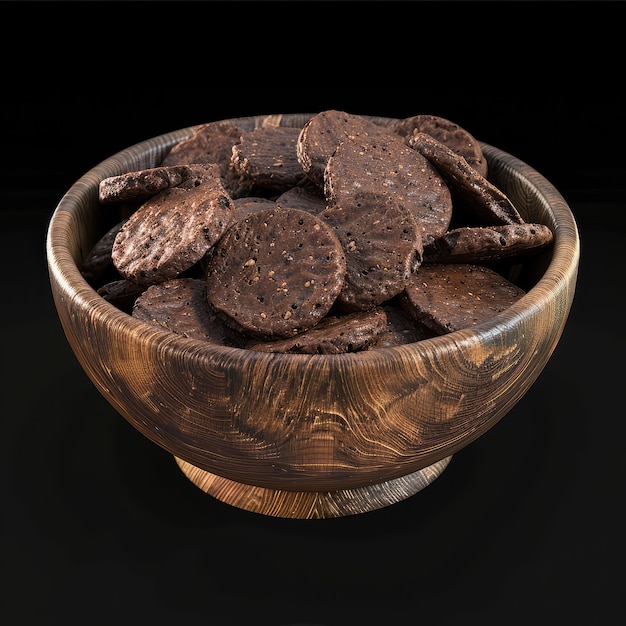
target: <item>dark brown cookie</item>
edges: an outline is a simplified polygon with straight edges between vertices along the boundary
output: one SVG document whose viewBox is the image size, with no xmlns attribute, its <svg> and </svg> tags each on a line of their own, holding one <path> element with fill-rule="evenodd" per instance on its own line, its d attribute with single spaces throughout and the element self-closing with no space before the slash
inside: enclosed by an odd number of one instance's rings
<svg viewBox="0 0 626 626">
<path fill-rule="evenodd" d="M 446 232 L 451 222 L 453 207 L 450 190 L 439 172 L 426 158 L 403 142 L 401 138 L 390 134 L 385 137 L 380 136 L 375 140 L 364 137 L 345 139 L 336 149 L 328 161 L 324 176 L 324 192 L 329 206 L 340 203 L 346 210 L 353 203 L 352 198 L 357 191 L 363 193 L 367 192 L 389 197 L 412 213 L 421 229 L 424 244 Z"/>
<path fill-rule="evenodd" d="M 239 141 L 242 131 L 236 124 L 228 120 L 211 122 L 194 127 L 192 135 L 175 145 L 164 158 L 160 165 L 165 166 L 202 163 L 216 163 L 220 165 L 222 175 L 225 175 L 228 169 L 232 152 L 232 146 Z"/>
<path fill-rule="evenodd" d="M 234 220 L 234 206 L 232 200 L 225 190 L 219 178 L 211 178 L 199 185 L 189 188 L 175 187 L 164 190 L 143 203 L 128 219 L 117 234 L 112 250 L 112 261 L 122 277 L 133 282 L 146 285 L 159 282 L 176 277 L 199 261 L 218 240 Z"/>
<path fill-rule="evenodd" d="M 510 199 L 498 188 L 491 183 L 468 164 L 466 160 L 444 144 L 426 133 L 415 133 L 408 140 L 409 145 L 431 162 L 439 171 L 448 184 L 455 198 L 460 200 L 477 222 L 485 226 L 511 224 L 520 224 L 524 221 Z M 455 203 L 455 210 L 459 207 L 459 203 Z"/>
<path fill-rule="evenodd" d="M 462 227 L 451 230 L 428 245 L 424 247 L 424 262 L 432 263 L 455 262 L 468 262 L 473 263 L 496 262 L 509 259 L 513 257 L 526 257 L 547 247 L 553 242 L 553 233 L 547 226 L 535 223 L 524 223 L 499 226 L 483 227 Z"/>
<path fill-rule="evenodd" d="M 110 204 L 131 201 L 141 202 L 168 188 L 175 187 L 189 188 L 197 185 L 207 179 L 220 176 L 220 167 L 216 164 L 193 164 L 189 165 L 163 166 L 130 172 L 103 179 L 99 185 L 99 201 L 104 204 Z"/>
<path fill-rule="evenodd" d="M 365 312 L 358 312 L 336 316 L 327 316 L 314 327 L 295 336 L 290 338 L 266 342 L 250 342 L 246 347 L 255 351 L 303 354 L 340 354 L 364 350 L 376 342 L 379 336 L 387 331 L 387 317 L 384 310 L 380 308 Z"/>
<path fill-rule="evenodd" d="M 276 204 L 275 201 L 267 198 L 255 196 L 242 196 L 244 197 L 237 198 L 233 200 L 235 209 L 235 220 L 237 221 L 246 217 L 250 214 L 263 209 L 270 209 L 275 208 Z"/>
<path fill-rule="evenodd" d="M 300 185 L 291 188 L 278 196 L 275 200 L 278 205 L 287 208 L 299 208 L 316 214 L 325 209 L 327 205 L 326 200 L 320 189 L 311 185 Z"/>
<path fill-rule="evenodd" d="M 97 289 L 97 293 L 104 299 L 124 311 L 130 312 L 136 299 L 144 290 L 146 286 L 124 279 L 115 279 L 104 284 Z"/>
<path fill-rule="evenodd" d="M 132 316 L 184 336 L 222 345 L 235 345 L 233 338 L 233 331 L 224 326 L 210 306 L 206 297 L 206 280 L 191 278 L 176 278 L 149 287 L 137 297 L 132 308 Z"/>
<path fill-rule="evenodd" d="M 478 140 L 465 129 L 452 121 L 435 115 L 420 114 L 410 117 L 391 121 L 387 126 L 408 140 L 416 133 L 426 133 L 444 144 L 466 160 L 469 165 L 486 179 L 488 172 L 488 164 Z"/>
<path fill-rule="evenodd" d="M 283 126 L 262 126 L 243 133 L 240 140 L 232 149 L 231 162 L 231 179 L 237 181 L 238 196 L 265 193 L 281 193 L 303 181 L 306 177 L 304 172 L 298 161 L 296 153 L 296 145 L 300 131 L 298 128 Z"/>
<path fill-rule="evenodd" d="M 261 339 L 287 338 L 313 327 L 327 314 L 342 289 L 346 268 L 346 262 L 342 246 L 331 227 L 319 217 L 302 210 L 277 207 L 275 209 L 257 211 L 232 225 L 216 244 L 208 262 L 207 273 L 207 296 L 210 302 L 235 328 Z"/>
<path fill-rule="evenodd" d="M 422 232 L 411 212 L 395 200 L 382 193 L 366 192 L 356 192 L 347 203 L 332 204 L 318 215 L 332 227 L 343 247 L 346 259 L 346 274 L 338 302 L 343 309 L 355 311 L 370 309 L 395 296 L 403 290 L 411 273 L 417 269 L 422 260 Z"/>
<path fill-rule="evenodd" d="M 300 164 L 309 179 L 321 189 L 324 184 L 324 173 L 328 160 L 340 142 L 349 137 L 354 137 L 374 138 L 380 135 L 389 136 L 390 131 L 361 116 L 337 110 L 326 110 L 315 115 L 306 122 L 300 132 L 297 144 L 297 156 Z"/>
<path fill-rule="evenodd" d="M 111 253 L 114 241 L 117 234 L 126 220 L 124 219 L 117 223 L 112 227 L 98 240 L 82 263 L 81 268 L 81 273 L 85 279 L 93 286 L 102 281 L 103 278 L 111 274 L 111 269 L 116 275 L 117 273 L 112 262 Z M 113 280 L 113 275 L 110 279 Z M 119 276 L 114 277 L 119 279 Z"/>
<path fill-rule="evenodd" d="M 524 295 L 523 290 L 500 275 L 487 267 L 473 264 L 446 263 L 444 264 L 423 264 L 411 278 L 399 301 L 408 313 L 431 332 L 438 335 L 474 326 L 492 317 L 507 308 Z"/>
<path fill-rule="evenodd" d="M 386 314 L 387 324 L 384 332 L 378 334 L 370 344 L 364 349 L 372 349 L 389 347 L 409 344 L 435 335 L 410 316 L 399 305 L 390 303 L 385 303 L 382 307 Z"/>
</svg>

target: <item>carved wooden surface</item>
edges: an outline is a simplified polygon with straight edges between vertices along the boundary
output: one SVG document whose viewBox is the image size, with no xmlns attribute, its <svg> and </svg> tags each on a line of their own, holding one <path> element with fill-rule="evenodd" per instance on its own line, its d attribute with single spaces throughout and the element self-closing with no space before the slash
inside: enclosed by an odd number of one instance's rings
<svg viewBox="0 0 626 626">
<path fill-rule="evenodd" d="M 509 195 L 526 221 L 547 224 L 555 234 L 554 248 L 527 265 L 525 279 L 535 286 L 510 308 L 479 326 L 408 345 L 340 355 L 295 355 L 262 353 L 198 342 L 134 319 L 97 295 L 80 274 L 77 267 L 97 238 L 97 184 L 105 177 L 157 165 L 172 144 L 189 135 L 191 129 L 182 129 L 128 148 L 87 172 L 64 196 L 50 221 L 47 249 L 51 286 L 60 319 L 71 347 L 91 380 L 116 410 L 148 439 L 172 453 L 186 475 L 205 491 L 242 508 L 291 517 L 319 517 L 351 514 L 390 504 L 419 490 L 437 476 L 453 455 L 496 424 L 528 390 L 544 368 L 561 336 L 574 296 L 579 256 L 579 239 L 575 221 L 563 197 L 542 175 L 512 156 L 483 143 L 490 170 L 489 179 Z M 264 124 L 301 125 L 310 114 L 244 118 L 249 127 Z"/>
</svg>

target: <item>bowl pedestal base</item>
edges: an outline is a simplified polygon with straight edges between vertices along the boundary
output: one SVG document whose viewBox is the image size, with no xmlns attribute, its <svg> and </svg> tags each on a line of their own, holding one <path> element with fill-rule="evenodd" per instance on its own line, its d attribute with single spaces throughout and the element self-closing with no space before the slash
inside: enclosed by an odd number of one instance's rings
<svg viewBox="0 0 626 626">
<path fill-rule="evenodd" d="M 189 480 L 207 494 L 230 505 L 249 511 L 274 517 L 312 519 L 341 517 L 371 511 L 396 503 L 413 495 L 432 483 L 448 465 L 453 456 L 449 456 L 427 467 L 405 476 L 380 483 L 357 488 L 328 491 L 303 491 L 281 490 L 260 487 L 237 482 L 216 475 L 196 467 L 177 457 L 174 457 L 178 465 Z"/>
</svg>

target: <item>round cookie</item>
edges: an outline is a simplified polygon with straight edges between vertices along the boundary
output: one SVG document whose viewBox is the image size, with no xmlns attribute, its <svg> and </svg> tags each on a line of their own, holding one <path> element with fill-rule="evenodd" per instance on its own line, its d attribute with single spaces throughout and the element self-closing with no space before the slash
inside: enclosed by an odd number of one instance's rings
<svg viewBox="0 0 626 626">
<path fill-rule="evenodd" d="M 132 308 L 132 317 L 151 323 L 180 335 L 222 345 L 234 345 L 231 338 L 233 333 L 227 328 L 222 323 L 209 305 L 206 298 L 206 283 L 203 279 L 193 278 L 176 278 L 149 287 L 136 299 Z"/>
<path fill-rule="evenodd" d="M 144 290 L 146 286 L 124 279 L 119 278 L 106 282 L 97 288 L 97 293 L 104 299 L 122 310 L 126 312 L 130 312 L 136 299 Z"/>
<path fill-rule="evenodd" d="M 207 299 L 233 327 L 261 339 L 288 338 L 315 326 L 330 310 L 341 290 L 346 270 L 346 261 L 341 243 L 329 225 L 317 216 L 301 209 L 277 208 L 260 210 L 233 224 L 224 234 L 214 247 L 207 266 Z"/>
<path fill-rule="evenodd" d="M 339 204 L 347 207 L 353 203 L 352 197 L 357 193 L 371 192 L 389 197 L 412 213 L 421 229 L 422 238 L 425 244 L 445 233 L 450 225 L 453 209 L 451 193 L 446 183 L 438 171 L 426 158 L 403 142 L 400 138 L 390 134 L 375 140 L 365 137 L 348 138 L 341 142 L 329 159 L 324 175 L 324 192 L 329 206 Z"/>
<path fill-rule="evenodd" d="M 404 288 L 411 273 L 415 271 L 421 263 L 423 250 L 421 230 L 413 216 L 404 206 L 382 194 L 369 191 L 354 193 L 349 202 L 331 205 L 318 215 L 332 227 L 343 247 L 346 259 L 346 273 L 343 287 L 338 298 L 338 303 L 345 310 L 356 311 L 370 309 L 399 294 Z"/>
<path fill-rule="evenodd" d="M 325 209 L 327 205 L 326 200 L 321 191 L 311 185 L 299 185 L 291 188 L 279 195 L 275 200 L 277 205 L 289 208 L 299 208 L 316 214 Z"/>
<path fill-rule="evenodd" d="M 457 262 L 469 262 L 474 263 L 497 262 L 509 259 L 513 257 L 523 258 L 538 252 L 549 246 L 553 240 L 553 233 L 546 225 L 534 223 L 526 223 L 486 227 L 460 227 L 449 231 L 429 245 L 424 247 L 424 262 L 428 263 Z"/>
<path fill-rule="evenodd" d="M 275 208 L 276 204 L 275 201 L 267 198 L 255 196 L 243 196 L 233 200 L 235 209 L 235 220 L 238 221 L 245 218 L 250 214 L 263 209 L 270 209 Z"/>
<path fill-rule="evenodd" d="M 189 165 L 162 166 L 140 170 L 106 178 L 99 183 L 99 201 L 104 204 L 110 204 L 124 202 L 141 202 L 168 188 L 175 187 L 189 188 L 197 185 L 207 179 L 220 176 L 220 167 L 216 164 L 193 164 Z"/>
<path fill-rule="evenodd" d="M 246 347 L 255 351 L 300 354 L 340 354 L 365 350 L 375 343 L 381 334 L 387 332 L 387 317 L 383 308 L 377 308 L 369 311 L 352 313 L 344 315 L 327 316 L 314 327 L 291 338 L 265 342 L 250 342 Z"/>
<path fill-rule="evenodd" d="M 484 177 L 487 177 L 488 169 L 488 164 L 477 139 L 461 126 L 447 119 L 435 115 L 420 114 L 410 117 L 392 121 L 386 126 L 407 139 L 418 133 L 426 133 L 444 144 L 466 160 L 468 164 Z"/>
<path fill-rule="evenodd" d="M 443 263 L 439 264 L 423 264 L 418 271 L 412 276 L 399 301 L 409 315 L 431 332 L 438 335 L 473 326 L 490 318 L 507 308 L 524 295 L 524 291 L 493 270 L 481 265 L 454 263 Z"/>
<path fill-rule="evenodd" d="M 212 178 L 190 188 L 180 187 L 168 188 L 144 202 L 125 222 L 115 238 L 111 254 L 113 263 L 122 277 L 132 282 L 146 285 L 164 281 L 176 277 L 199 261 L 218 240 L 234 220 L 234 206 L 232 200 L 225 190 L 219 178 Z"/>
<path fill-rule="evenodd" d="M 115 224 L 106 231 L 94 245 L 87 256 L 82 263 L 80 271 L 84 278 L 93 286 L 98 282 L 102 282 L 103 278 L 112 273 L 115 274 L 115 278 L 119 278 L 112 262 L 111 256 L 111 252 L 116 236 L 126 220 L 124 219 Z"/>
<path fill-rule="evenodd" d="M 242 131 L 232 121 L 224 120 L 199 125 L 193 128 L 192 135 L 176 144 L 162 160 L 160 165 L 167 166 L 186 164 L 209 163 L 216 163 L 220 165 L 222 175 L 226 174 L 228 169 L 232 152 L 232 146 L 239 141 Z"/>
<path fill-rule="evenodd" d="M 236 181 L 237 196 L 265 193 L 281 193 L 305 180 L 306 176 L 298 161 L 296 153 L 296 145 L 300 131 L 299 128 L 284 126 L 261 126 L 242 134 L 239 142 L 233 146 L 230 167 L 230 180 Z"/>
<path fill-rule="evenodd" d="M 324 182 L 324 171 L 330 157 L 340 142 L 349 137 L 376 137 L 380 135 L 389 136 L 390 131 L 361 116 L 337 110 L 327 110 L 319 113 L 310 118 L 301 129 L 297 143 L 296 152 L 299 163 L 309 179 L 318 187 L 323 188 Z"/>
<path fill-rule="evenodd" d="M 522 224 L 524 220 L 507 195 L 489 181 L 468 164 L 466 160 L 444 144 L 426 133 L 414 133 L 412 137 L 408 140 L 408 144 L 432 163 L 449 185 L 455 199 L 455 209 L 463 207 L 475 220 L 483 225 Z"/>
<path fill-rule="evenodd" d="M 405 312 L 404 309 L 393 301 L 383 304 L 382 307 L 386 315 L 387 325 L 384 331 L 376 336 L 366 349 L 383 348 L 413 343 L 424 339 L 434 335 Z"/>
</svg>

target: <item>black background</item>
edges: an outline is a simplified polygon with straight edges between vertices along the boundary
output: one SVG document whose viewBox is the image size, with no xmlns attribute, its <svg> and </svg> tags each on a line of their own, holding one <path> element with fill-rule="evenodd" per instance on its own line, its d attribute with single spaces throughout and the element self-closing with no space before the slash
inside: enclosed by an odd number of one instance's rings
<svg viewBox="0 0 626 626">
<path fill-rule="evenodd" d="M 0 170 L 0 202 L 3 306 L 1 454 L 2 538 L 0 617 L 4 623 L 115 623 L 260 625 L 315 624 L 329 626 L 368 624 L 526 624 L 537 619 L 608 624 L 623 610 L 624 515 L 623 310 L 626 169 L 623 82 L 623 39 L 617 2 L 164 3 L 2 3 L 0 12 L 7 34 L 1 43 L 3 58 Z M 521 158 L 551 181 L 569 203 L 581 231 L 581 263 L 575 301 L 560 344 L 535 385 L 499 424 L 459 453 L 432 486 L 399 504 L 359 516 L 315 521 L 276 519 L 241 511 L 208 497 L 183 477 L 169 454 L 144 439 L 104 401 L 78 365 L 64 337 L 51 298 L 45 259 L 46 224 L 62 195 L 83 173 L 118 150 L 161 133 L 211 120 L 263 113 L 313 112 L 329 108 L 397 117 L 429 112 L 458 122 L 478 138 Z"/>
</svg>

